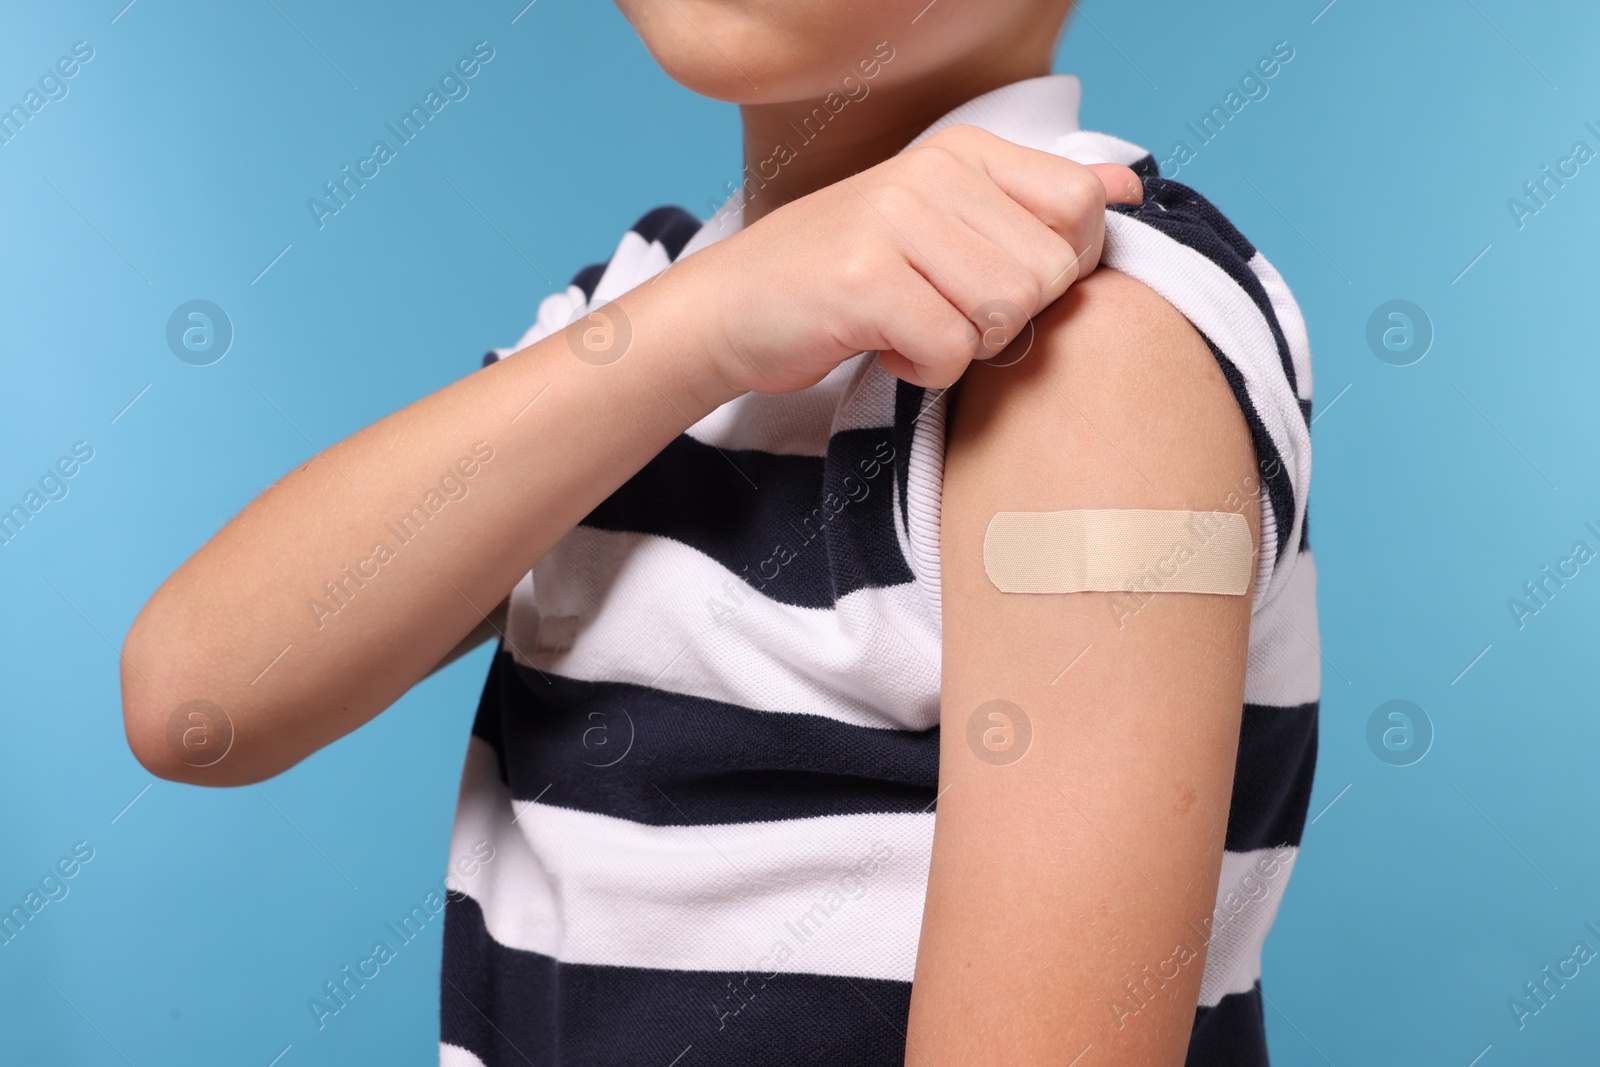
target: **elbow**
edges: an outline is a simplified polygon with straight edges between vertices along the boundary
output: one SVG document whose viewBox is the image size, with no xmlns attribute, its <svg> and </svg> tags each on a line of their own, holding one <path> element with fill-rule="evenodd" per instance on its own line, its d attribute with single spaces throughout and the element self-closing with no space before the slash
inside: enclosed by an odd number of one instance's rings
<svg viewBox="0 0 1600 1067">
<path fill-rule="evenodd" d="M 131 752 L 140 765 L 156 777 L 174 781 L 183 781 L 181 764 L 164 748 L 164 729 L 157 708 L 163 702 L 161 693 L 167 688 L 138 665 L 142 663 L 148 667 L 156 661 L 151 655 L 149 604 L 135 619 L 124 640 L 119 659 L 120 683 L 124 731 Z"/>
<path fill-rule="evenodd" d="M 125 690 L 123 705 L 124 727 L 130 751 L 141 766 L 154 776 L 169 781 L 197 785 L 220 784 L 213 778 L 205 774 L 205 767 L 181 759 L 181 750 L 175 751 L 167 743 L 167 729 L 153 706 L 140 699 L 130 699 Z M 176 732 L 181 736 L 184 731 L 181 727 Z"/>
<path fill-rule="evenodd" d="M 214 784 L 215 778 L 205 774 L 211 754 L 199 755 L 220 734 L 218 719 L 200 714 L 199 702 L 173 701 L 167 698 L 168 687 L 140 674 L 130 649 L 131 641 L 124 646 L 121 665 L 123 725 L 130 751 L 139 764 L 154 776 L 165 780 L 190 784 Z"/>
<path fill-rule="evenodd" d="M 154 776 L 171 782 L 210 787 L 236 787 L 263 782 L 284 768 L 260 768 L 241 758 L 237 751 L 234 721 L 221 707 L 207 700 L 153 700 L 129 696 L 125 687 L 123 703 L 124 728 L 129 749 L 140 765 Z"/>
<path fill-rule="evenodd" d="M 235 786 L 249 784 L 271 777 L 246 766 L 236 750 L 236 723 L 219 704 L 192 696 L 200 687 L 156 635 L 143 612 L 125 638 L 120 661 L 123 724 L 130 751 L 139 764 L 156 777 L 173 782 L 210 786 Z"/>
</svg>

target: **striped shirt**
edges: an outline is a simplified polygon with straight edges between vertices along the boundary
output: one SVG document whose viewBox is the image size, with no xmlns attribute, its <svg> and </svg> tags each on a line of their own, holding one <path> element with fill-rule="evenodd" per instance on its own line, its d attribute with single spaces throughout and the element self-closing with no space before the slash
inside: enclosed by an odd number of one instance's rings
<svg viewBox="0 0 1600 1067">
<path fill-rule="evenodd" d="M 941 654 L 939 527 L 945 427 L 943 395 L 895 380 L 864 352 L 800 393 L 742 395 L 689 428 L 562 539 L 515 588 L 468 747 L 451 855 L 491 860 L 451 866 L 441 989 L 441 1063 L 449 1067 L 519 1065 L 901 1064 L 935 818 Z M 1304 321 L 1280 274 L 1208 201 L 1160 173 L 1145 149 L 1077 126 L 1078 79 L 1056 75 L 1015 83 L 960 106 L 928 131 L 961 122 L 1082 162 L 1123 162 L 1144 179 L 1144 203 L 1108 210 L 1103 263 L 1147 284 L 1184 314 L 1207 340 L 1247 420 L 1259 463 L 1262 547 L 1252 609 L 1242 727 L 1215 912 L 1186 948 L 1207 951 L 1187 1063 L 1246 1067 L 1267 1062 L 1260 983 L 1262 947 L 1295 860 L 1313 781 L 1320 679 L 1314 569 L 1306 537 L 1311 371 Z M 741 226 L 738 194 L 705 224 L 678 207 L 654 209 L 625 234 L 611 257 L 544 300 L 519 350 Z M 1143 1009 L 1189 957 L 1180 954 L 1124 977 L 1115 996 L 1077 1007 L 1125 1020 Z"/>
</svg>

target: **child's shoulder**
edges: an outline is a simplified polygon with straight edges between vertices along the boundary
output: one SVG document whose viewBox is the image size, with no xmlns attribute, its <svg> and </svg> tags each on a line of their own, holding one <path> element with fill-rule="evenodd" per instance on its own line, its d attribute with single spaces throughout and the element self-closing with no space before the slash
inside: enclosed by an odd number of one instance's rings
<svg viewBox="0 0 1600 1067">
<path fill-rule="evenodd" d="M 1216 204 L 1191 185 L 1161 176 L 1159 164 L 1149 151 L 1104 133 L 1081 131 L 1062 137 L 1056 151 L 1081 163 L 1114 162 L 1128 166 L 1142 179 L 1144 194 L 1141 204 L 1109 206 L 1101 265 L 1133 277 L 1173 305 L 1200 333 L 1230 384 L 1254 439 L 1266 494 L 1272 505 L 1264 515 L 1263 533 L 1276 541 L 1277 558 L 1290 562 L 1304 541 L 1306 492 L 1310 481 L 1312 376 L 1309 340 L 1303 316 L 1285 280 L 1263 253 Z"/>
</svg>

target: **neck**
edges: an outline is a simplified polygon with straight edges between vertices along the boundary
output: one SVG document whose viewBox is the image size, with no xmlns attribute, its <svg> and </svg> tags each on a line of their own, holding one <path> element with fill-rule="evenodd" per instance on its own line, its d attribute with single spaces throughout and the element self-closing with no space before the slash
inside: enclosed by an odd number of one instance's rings
<svg viewBox="0 0 1600 1067">
<path fill-rule="evenodd" d="M 741 106 L 744 149 L 743 219 L 745 226 L 787 203 L 853 175 L 893 156 L 932 124 L 960 104 L 1015 81 L 1050 74 L 1052 49 L 1018 49 L 1010 43 L 985 63 L 968 54 L 957 67 L 931 70 L 914 78 L 880 86 L 857 78 L 869 91 L 852 100 L 840 92 L 801 100 Z"/>
</svg>

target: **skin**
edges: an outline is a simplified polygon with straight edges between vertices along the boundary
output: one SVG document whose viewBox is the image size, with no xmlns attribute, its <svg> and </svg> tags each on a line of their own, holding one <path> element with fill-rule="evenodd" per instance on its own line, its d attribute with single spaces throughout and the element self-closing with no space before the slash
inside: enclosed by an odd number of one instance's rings
<svg viewBox="0 0 1600 1067">
<path fill-rule="evenodd" d="M 1187 320 L 1146 286 L 1104 269 L 1078 284 L 1040 317 L 1033 350 L 1015 367 L 976 367 L 961 381 L 949 431 L 941 532 L 944 631 L 940 790 L 930 877 L 911 1006 L 906 1064 L 1067 1063 L 1088 1047 L 1081 1064 L 1176 1065 L 1183 1063 L 1204 964 L 1203 938 L 1215 903 L 1240 725 L 1249 627 L 1250 596 L 1163 593 L 1118 626 L 1112 594 L 1019 595 L 998 593 L 982 569 L 983 534 L 994 512 L 1112 507 L 1218 511 L 1253 483 L 1253 449 L 1242 415 L 1208 348 Z M 968 746 L 966 722 L 976 707 L 998 697 L 1020 706 L 1033 726 L 1031 745 L 1017 763 L 996 766 L 980 760 Z M 1199 950 L 1157 998 L 1120 1024 L 1108 1004 L 1148 966 L 1156 971 L 1182 941 Z M 1243 509 L 1258 545 L 1259 503 Z"/>
<path fill-rule="evenodd" d="M 899 0 L 852 5 L 838 0 L 797 4 L 771 0 L 618 0 L 618 6 L 667 73 L 694 92 L 740 105 L 746 164 L 752 171 L 773 145 L 791 138 L 789 122 L 799 122 L 883 41 L 893 50 L 894 59 L 871 79 L 869 97 L 876 105 L 840 112 L 840 118 L 745 207 L 747 223 L 788 201 L 849 176 L 892 155 L 943 114 L 985 92 L 1019 80 L 1050 74 L 1057 32 L 1071 4 L 1062 0 L 987 0 L 983 5 Z"/>
<path fill-rule="evenodd" d="M 861 105 L 852 105 L 747 205 L 746 227 L 616 300 L 634 335 L 624 357 L 600 366 L 574 358 L 571 327 L 357 432 L 287 474 L 219 532 L 154 592 L 125 639 L 122 675 L 125 723 L 132 752 L 156 775 L 203 785 L 240 785 L 273 776 L 368 721 L 441 664 L 502 630 L 507 592 L 576 523 L 695 421 L 743 393 L 802 390 L 860 351 L 875 351 L 890 374 L 952 392 L 943 518 L 945 614 L 941 795 L 907 1044 L 907 1064 L 1065 1062 L 1092 1043 L 1086 1064 L 1181 1064 L 1204 959 L 1188 964 L 1163 997 L 1117 1029 L 1103 1004 L 1130 970 L 1165 959 L 1187 923 L 1208 916 L 1215 895 L 1242 696 L 1250 598 L 1164 594 L 1119 630 L 1101 594 L 1004 596 L 981 571 L 982 530 L 993 511 L 1084 506 L 1210 508 L 1250 477 L 1253 459 L 1243 420 L 1204 343 L 1178 313 L 1143 285 L 1097 266 L 1106 200 L 1137 202 L 1140 184 L 1124 167 L 1084 167 L 957 126 L 904 153 L 898 149 L 958 103 L 1008 82 L 1048 73 L 1066 3 L 1010 0 L 979 4 L 621 0 L 620 6 L 667 72 L 693 90 L 739 104 L 751 163 L 882 40 L 896 48 Z M 481 440 L 494 452 L 452 502 L 335 616 L 316 622 L 306 605 Z M 964 742 L 970 709 L 999 696 L 1024 705 L 1036 729 L 1031 751 L 1009 767 L 977 761 Z M 225 758 L 201 767 L 168 742 L 175 709 L 197 698 L 223 709 L 235 732 Z M 974 321 L 979 305 L 1002 298 L 1038 320 L 1027 357 L 1010 367 L 971 365 L 1004 347 L 1026 322 Z M 606 434 L 591 433 L 593 411 L 618 412 Z M 1093 649 L 1064 676 L 1060 668 L 1086 643 Z"/>
</svg>

